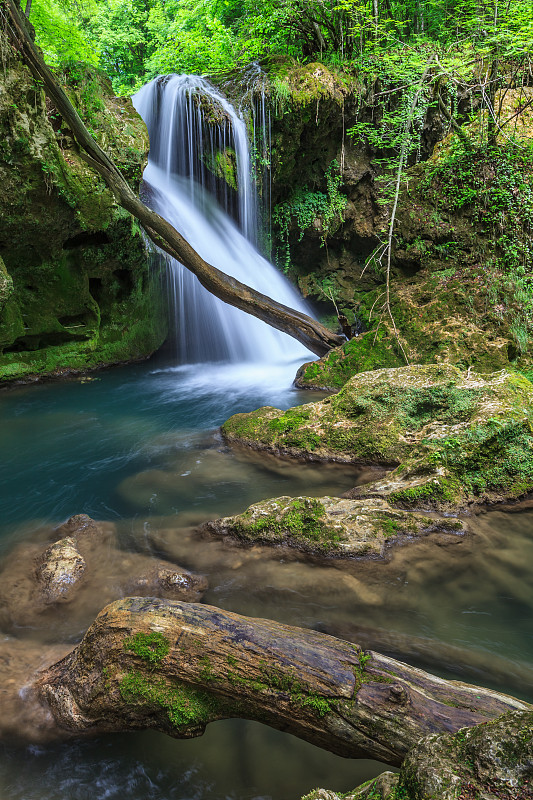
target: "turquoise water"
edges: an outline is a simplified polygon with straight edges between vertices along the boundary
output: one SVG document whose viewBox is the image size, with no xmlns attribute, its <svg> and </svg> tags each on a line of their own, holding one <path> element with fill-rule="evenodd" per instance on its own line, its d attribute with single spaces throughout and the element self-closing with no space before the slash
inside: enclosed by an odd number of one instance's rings
<svg viewBox="0 0 533 800">
<path fill-rule="evenodd" d="M 469 520 L 470 532 L 466 537 L 429 538 L 393 549 L 385 560 L 308 563 L 285 551 L 260 548 L 241 550 L 198 538 L 192 525 L 208 517 L 237 512 L 258 499 L 284 494 L 336 494 L 365 479 L 365 474 L 345 466 L 300 465 L 252 453 L 233 452 L 225 447 L 216 429 L 229 415 L 267 404 L 284 407 L 318 398 L 291 388 L 294 363 L 281 368 L 203 365 L 192 368 L 169 368 L 160 360 L 63 382 L 12 388 L 0 394 L 1 497 L 2 545 L 5 551 L 43 526 L 56 525 L 72 514 L 83 512 L 115 523 L 122 547 L 162 557 L 206 575 L 210 583 L 204 601 L 246 614 L 317 628 L 396 655 L 440 674 L 494 686 L 533 701 L 533 513 L 491 513 Z M 254 722 L 230 721 L 212 724 L 202 739 L 178 742 L 155 733 L 138 733 L 46 747 L 0 748 L 0 797 L 4 800 L 114 800 L 159 800 L 268 798 L 294 800 L 319 785 L 345 792 L 384 768 L 377 763 L 344 760 Z M 63 620 L 60 635 L 72 639 L 79 631 L 66 632 Z"/>
<path fill-rule="evenodd" d="M 269 404 L 284 408 L 317 397 L 290 388 L 296 365 L 258 368 L 253 365 L 227 367 L 205 364 L 192 367 L 166 368 L 154 362 L 95 373 L 93 377 L 10 389 L 0 394 L 0 449 L 4 455 L 0 469 L 1 486 L 0 517 L 4 526 L 28 520 L 62 520 L 75 513 L 86 513 L 97 518 L 115 519 L 142 514 L 178 513 L 196 507 L 223 511 L 235 506 L 234 496 L 242 492 L 241 507 L 257 499 L 283 493 L 285 481 L 277 469 L 270 469 L 263 459 L 252 459 L 239 471 L 240 462 L 224 448 L 215 429 L 232 414 Z M 127 479 L 146 471 L 170 470 L 172 487 L 144 482 L 140 498 L 136 488 L 128 494 Z M 216 473 L 197 482 L 198 460 L 207 460 L 218 451 L 226 454 L 218 460 Z M 325 476 L 335 473 L 334 487 L 339 480 L 346 490 L 353 484 L 353 472 L 343 480 L 347 468 L 322 471 Z M 305 471 L 292 470 L 298 491 L 306 489 Z"/>
</svg>

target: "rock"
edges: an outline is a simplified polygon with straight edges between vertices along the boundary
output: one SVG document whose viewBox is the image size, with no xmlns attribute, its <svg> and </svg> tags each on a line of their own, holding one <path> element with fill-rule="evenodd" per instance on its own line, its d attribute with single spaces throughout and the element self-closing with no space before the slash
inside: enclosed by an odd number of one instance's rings
<svg viewBox="0 0 533 800">
<path fill-rule="evenodd" d="M 0 180 L 3 190 L 0 200 L 0 236 L 3 260 L 0 266 L 0 381 L 27 380 L 37 375 L 56 375 L 149 356 L 165 339 L 166 323 L 158 276 L 150 262 L 142 236 L 132 224 L 131 216 L 118 207 L 111 192 L 82 158 L 70 132 L 24 64 L 5 41 L 5 32 L 2 36 L 3 68 L 0 78 Z M 140 182 L 148 148 L 147 130 L 128 98 L 114 98 L 109 80 L 98 69 L 78 64 L 63 65 L 58 76 L 71 100 L 105 149 L 134 184 Z"/>
<path fill-rule="evenodd" d="M 167 562 L 156 562 L 147 572 L 125 584 L 124 589 L 124 594 L 129 595 L 153 596 L 179 600 L 187 602 L 196 602 L 200 600 L 208 587 L 208 582 L 205 576 L 194 574 L 186 570 L 176 568 Z"/>
<path fill-rule="evenodd" d="M 342 796 L 330 790 L 320 788 L 314 790 L 303 797 L 301 800 L 342 800 Z"/>
<path fill-rule="evenodd" d="M 400 796 L 398 795 L 396 790 L 398 785 L 398 774 L 388 771 L 386 771 L 357 789 L 343 796 L 344 800 L 399 800 Z"/>
<path fill-rule="evenodd" d="M 388 465 L 396 468 L 382 480 L 354 489 L 348 497 L 383 496 L 396 506 L 444 509 L 520 497 L 533 489 L 533 439 L 530 419 L 533 408 L 533 385 L 518 374 L 505 371 L 483 376 L 448 365 L 414 365 L 407 367 L 366 372 L 352 377 L 337 394 L 322 401 L 283 411 L 270 407 L 231 417 L 221 428 L 226 442 L 305 459 Z"/>
<path fill-rule="evenodd" d="M 429 800 L 437 797 L 441 800 L 461 800 L 465 798 L 481 798 L 485 800 L 525 800 L 533 797 L 533 713 L 529 711 L 518 711 L 508 713 L 490 722 L 470 728 L 465 728 L 453 735 L 431 735 L 423 739 L 410 750 L 402 766 L 399 787 L 403 787 L 409 800 Z"/>
<path fill-rule="evenodd" d="M 75 540 L 77 548 L 86 560 L 93 557 L 99 558 L 101 554 L 105 554 L 109 549 L 118 549 L 117 531 L 114 523 L 107 521 L 95 521 L 86 514 L 73 515 L 64 523 L 54 529 L 53 536 L 70 537 Z"/>
<path fill-rule="evenodd" d="M 341 796 L 345 800 L 530 800 L 533 796 L 533 711 L 512 711 L 493 720 L 468 728 L 464 728 L 454 734 L 433 734 L 423 738 L 409 750 L 399 773 L 385 772 L 354 790 Z M 339 794 L 318 788 L 301 800 L 342 800 Z"/>
<path fill-rule="evenodd" d="M 99 535 L 101 535 L 101 529 L 98 524 L 87 515 L 85 514 L 79 514 L 71 517 L 55 529 L 55 533 L 61 536 Z"/>
<path fill-rule="evenodd" d="M 433 518 L 426 515 L 396 510 L 380 498 L 368 500 L 352 500 L 329 497 L 314 498 L 304 497 L 279 497 L 250 506 L 243 514 L 207 522 L 202 528 L 214 534 L 231 536 L 245 542 L 289 546 L 313 554 L 341 557 L 374 555 L 382 556 L 388 543 L 402 536 L 411 537 L 437 530 L 459 533 L 464 533 L 464 523 L 454 518 Z"/>
<path fill-rule="evenodd" d="M 76 547 L 74 539 L 67 537 L 50 546 L 43 554 L 43 559 L 36 569 L 36 575 L 45 603 L 53 603 L 69 601 L 83 576 L 86 568 L 86 563 Z"/>
</svg>

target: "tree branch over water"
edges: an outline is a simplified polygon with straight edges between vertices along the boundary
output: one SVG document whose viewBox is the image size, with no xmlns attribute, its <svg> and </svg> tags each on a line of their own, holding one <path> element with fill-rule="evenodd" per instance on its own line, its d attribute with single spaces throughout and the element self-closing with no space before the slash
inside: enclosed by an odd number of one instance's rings
<svg viewBox="0 0 533 800">
<path fill-rule="evenodd" d="M 373 758 L 399 766 L 410 748 L 427 734 L 449 732 L 487 722 L 510 710 L 530 710 L 530 705 L 498 692 L 439 678 L 395 660 L 331 636 L 262 619 L 249 618 L 209 606 L 148 598 L 127 598 L 108 605 L 98 616 L 81 642 L 67 657 L 37 674 L 30 689 L 52 714 L 50 736 L 79 735 L 152 728 L 178 738 L 198 737 L 212 720 L 236 717 L 260 721 L 343 756 Z"/>
<path fill-rule="evenodd" d="M 92 137 L 65 93 L 48 68 L 28 32 L 22 13 L 13 0 L 2 0 L 6 15 L 6 31 L 13 47 L 18 51 L 35 78 L 42 84 L 46 93 L 65 121 L 82 151 L 86 154 L 85 159 L 103 179 L 111 190 L 119 204 L 137 218 L 154 243 L 189 269 L 206 289 L 221 300 L 254 316 L 295 338 L 317 355 L 322 356 L 332 348 L 343 343 L 344 338 L 333 333 L 320 323 L 306 315 L 282 304 L 229 276 L 206 262 L 168 222 L 145 205 L 131 188 L 113 162 Z"/>
</svg>

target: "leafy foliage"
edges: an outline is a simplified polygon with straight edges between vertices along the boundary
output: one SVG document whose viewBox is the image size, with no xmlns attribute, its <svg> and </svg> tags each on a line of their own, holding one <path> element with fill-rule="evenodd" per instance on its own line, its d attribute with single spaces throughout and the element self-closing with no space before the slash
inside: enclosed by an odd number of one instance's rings
<svg viewBox="0 0 533 800">
<path fill-rule="evenodd" d="M 297 190 L 289 200 L 276 206 L 272 216 L 273 223 L 278 226 L 282 245 L 282 255 L 280 259 L 286 271 L 291 267 L 290 244 L 290 233 L 294 222 L 298 230 L 298 240 L 301 241 L 306 229 L 317 223 L 320 227 L 320 237 L 323 245 L 328 236 L 332 234 L 339 226 L 343 219 L 342 214 L 346 205 L 346 197 L 340 191 L 342 180 L 337 161 L 333 159 L 325 175 L 327 189 L 327 193 L 318 191 L 313 192 L 305 188 Z"/>
</svg>

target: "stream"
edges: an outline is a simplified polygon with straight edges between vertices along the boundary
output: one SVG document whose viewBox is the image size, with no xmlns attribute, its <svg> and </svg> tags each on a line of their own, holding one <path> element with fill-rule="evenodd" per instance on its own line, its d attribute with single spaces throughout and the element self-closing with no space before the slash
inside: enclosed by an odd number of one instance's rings
<svg viewBox="0 0 533 800">
<path fill-rule="evenodd" d="M 466 536 L 436 534 L 389 548 L 385 559 L 309 561 L 284 548 L 245 547 L 199 537 L 196 526 L 206 519 L 241 512 L 254 501 L 282 495 L 336 495 L 371 479 L 372 471 L 343 465 L 300 464 L 257 453 L 231 450 L 224 445 L 217 428 L 231 415 L 269 404 L 283 409 L 321 397 L 291 388 L 297 367 L 311 356 L 301 345 L 209 297 L 175 261 L 166 262 L 171 318 L 176 321 L 171 340 L 173 355 L 161 353 L 146 362 L 58 382 L 8 388 L 0 394 L 0 521 L 0 557 L 22 542 L 45 542 L 54 528 L 74 513 L 109 522 L 124 553 L 140 553 L 167 560 L 208 577 L 209 587 L 202 602 L 245 614 L 312 628 L 358 642 L 445 676 L 491 686 L 533 701 L 533 512 L 494 511 L 469 519 Z M 0 745 L 0 797 L 4 800 L 243 800 L 248 799 L 296 800 L 319 785 L 344 793 L 384 770 L 382 763 L 342 759 L 261 724 L 234 719 L 211 724 L 201 739 L 178 741 L 150 731 L 64 744 L 22 747 Z M 134 99 L 150 130 L 152 149 L 143 191 L 147 201 L 176 224 L 205 258 L 289 305 L 308 310 L 295 291 L 256 249 L 255 201 L 244 123 L 226 100 L 200 77 L 175 76 L 150 83 Z M 5 643 L 11 636 L 32 643 L 77 642 L 102 605 L 101 591 L 86 589 L 87 604 L 74 619 L 63 606 L 53 626 L 0 632 Z M 215 163 L 225 148 L 234 153 L 238 192 L 223 191 L 204 166 Z M 198 92 L 218 107 L 222 123 L 206 128 Z"/>
<path fill-rule="evenodd" d="M 122 548 L 162 556 L 208 577 L 209 585 L 204 601 L 233 611 L 314 628 L 370 644 L 444 676 L 479 682 L 533 700 L 533 514 L 493 512 L 471 519 L 467 537 L 429 537 L 391 549 L 386 560 L 333 560 L 321 564 L 301 561 L 288 551 L 258 547 L 243 550 L 217 541 L 199 540 L 192 527 L 206 517 L 239 512 L 256 499 L 283 494 L 336 494 L 365 479 L 365 473 L 345 465 L 303 465 L 227 450 L 215 428 L 232 413 L 268 404 L 284 407 L 316 399 L 316 395 L 289 388 L 294 365 L 270 369 L 206 364 L 200 376 L 196 368 L 164 366 L 160 358 L 147 363 L 96 373 L 90 378 L 11 389 L 0 394 L 1 448 L 11 456 L 1 464 L 2 549 L 5 554 L 15 541 L 37 539 L 71 514 L 83 512 L 115 523 Z M 345 760 L 259 724 L 243 721 L 214 722 L 200 740 L 176 741 L 154 732 L 104 737 L 94 741 L 24 748 L 1 747 L 0 794 L 3 800 L 148 799 L 298 798 L 318 785 L 344 792 L 384 769 L 375 762 Z M 54 633 L 57 639 L 77 641 L 95 614 L 89 607 L 86 619 L 60 619 Z M 41 631 L 18 630 L 16 637 L 40 640 Z"/>
</svg>

